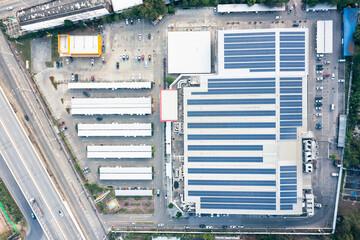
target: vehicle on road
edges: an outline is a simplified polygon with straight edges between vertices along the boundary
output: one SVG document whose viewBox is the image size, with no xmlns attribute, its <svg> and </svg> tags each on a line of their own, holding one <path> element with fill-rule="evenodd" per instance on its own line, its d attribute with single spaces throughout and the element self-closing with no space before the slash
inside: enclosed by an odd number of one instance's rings
<svg viewBox="0 0 360 240">
<path fill-rule="evenodd" d="M 88 167 L 84 167 L 83 169 L 83 173 L 86 174 L 90 172 L 90 169 Z"/>
<path fill-rule="evenodd" d="M 157 191 L 156 195 L 159 197 L 160 195 L 160 190 L 158 188 Z"/>
<path fill-rule="evenodd" d="M 105 59 L 106 58 L 102 57 L 102 64 L 105 64 Z"/>
<path fill-rule="evenodd" d="M 58 212 L 60 216 L 60 217 L 64 217 L 64 215 L 60 209 Z"/>
<path fill-rule="evenodd" d="M 65 127 L 60 130 L 63 132 L 67 130 L 67 127 Z"/>
<path fill-rule="evenodd" d="M 336 177 L 340 176 L 339 175 L 339 173 L 331 173 L 331 176 Z"/>
<path fill-rule="evenodd" d="M 90 94 L 88 92 L 84 91 L 83 94 L 84 96 L 89 97 L 90 97 Z"/>
<path fill-rule="evenodd" d="M 335 78 L 335 74 L 333 72 L 331 76 L 332 80 L 336 79 Z"/>
<path fill-rule="evenodd" d="M 330 111 L 334 111 L 335 107 L 335 105 L 334 104 L 330 104 Z"/>
<path fill-rule="evenodd" d="M 128 19 L 125 19 L 125 23 L 128 25 L 129 24 Z"/>
<path fill-rule="evenodd" d="M 146 60 L 145 62 L 145 68 L 149 67 L 148 66 L 148 64 Z"/>
<path fill-rule="evenodd" d="M 281 18 L 281 16 L 275 16 L 276 21 L 277 20 L 280 20 Z"/>
<path fill-rule="evenodd" d="M 91 76 L 91 81 L 94 81 L 94 76 Z"/>
<path fill-rule="evenodd" d="M 34 213 L 32 211 L 31 215 L 32 219 L 36 219 L 36 217 Z"/>
<path fill-rule="evenodd" d="M 152 39 L 151 38 L 151 34 L 149 32 L 148 36 L 148 40 Z"/>
<path fill-rule="evenodd" d="M 7 7 L 7 11 L 12 11 L 13 9 L 13 7 Z"/>
<path fill-rule="evenodd" d="M 339 84 L 340 83 L 344 83 L 345 81 L 345 79 L 338 79 Z"/>
<path fill-rule="evenodd" d="M 25 120 L 28 121 L 29 121 L 29 119 L 28 115 L 24 115 Z"/>
<path fill-rule="evenodd" d="M 148 60 L 151 61 L 151 54 L 148 54 Z"/>
<path fill-rule="evenodd" d="M 347 61 L 344 59 L 338 59 L 338 63 L 341 63 Z"/>
<path fill-rule="evenodd" d="M 322 204 L 318 203 L 314 203 L 314 207 L 317 208 L 321 208 L 322 206 Z"/>
</svg>

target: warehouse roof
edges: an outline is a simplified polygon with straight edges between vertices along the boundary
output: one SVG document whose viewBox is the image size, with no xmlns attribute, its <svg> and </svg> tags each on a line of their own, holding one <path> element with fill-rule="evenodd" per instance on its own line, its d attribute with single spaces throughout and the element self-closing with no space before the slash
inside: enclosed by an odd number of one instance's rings
<svg viewBox="0 0 360 240">
<path fill-rule="evenodd" d="M 209 31 L 202 31 L 200 32 L 193 31 L 189 32 L 168 32 L 168 73 L 211 73 L 211 37 Z"/>
<path fill-rule="evenodd" d="M 151 89 L 151 82 L 147 81 L 149 82 L 69 82 L 68 85 L 68 89 Z"/>
<path fill-rule="evenodd" d="M 99 168 L 100 174 L 100 180 L 152 180 L 152 168 L 150 167 L 135 168 L 133 167 L 101 167 Z"/>
<path fill-rule="evenodd" d="M 332 53 L 333 51 L 333 21 L 331 20 L 328 20 L 324 21 L 317 21 L 317 33 L 316 37 L 317 41 L 317 53 Z"/>
<path fill-rule="evenodd" d="M 101 37 L 100 35 L 94 36 L 78 36 L 62 35 L 58 35 L 58 49 L 60 56 L 85 56 L 83 55 L 90 56 L 88 55 L 100 56 L 101 54 Z"/>
<path fill-rule="evenodd" d="M 178 119 L 178 99 L 177 90 L 166 90 L 162 89 L 161 91 L 160 89 L 160 120 L 163 121 L 177 121 Z"/>
<path fill-rule="evenodd" d="M 347 115 L 340 115 L 339 118 L 339 125 L 338 142 L 338 147 L 345 147 L 346 130 L 347 120 Z"/>
<path fill-rule="evenodd" d="M 115 12 L 120 12 L 126 9 L 139 5 L 143 4 L 143 1 L 141 0 L 111 0 L 114 13 Z"/>
<path fill-rule="evenodd" d="M 128 158 L 152 158 L 152 146 L 148 145 L 128 145 L 124 146 L 87 146 L 87 158 L 101 158 L 105 159 L 110 158 L 115 158 L 119 159 Z"/>
<path fill-rule="evenodd" d="M 250 6 L 247 4 L 218 4 L 217 9 L 218 13 L 223 13 L 242 12 L 256 12 L 273 11 L 271 12 L 278 11 L 285 11 L 285 6 L 279 7 L 269 7 L 263 4 L 254 4 L 251 6 Z"/>
<path fill-rule="evenodd" d="M 107 124 L 83 124 L 79 123 L 78 126 L 78 136 L 87 136 L 85 137 L 94 136 L 122 136 L 127 137 L 148 136 L 152 136 L 152 123 L 144 123 L 122 124 L 115 123 Z"/>
<path fill-rule="evenodd" d="M 115 192 L 115 196 L 153 196 L 152 190 L 151 189 L 149 190 L 130 190 L 120 189 L 116 189 Z"/>
</svg>

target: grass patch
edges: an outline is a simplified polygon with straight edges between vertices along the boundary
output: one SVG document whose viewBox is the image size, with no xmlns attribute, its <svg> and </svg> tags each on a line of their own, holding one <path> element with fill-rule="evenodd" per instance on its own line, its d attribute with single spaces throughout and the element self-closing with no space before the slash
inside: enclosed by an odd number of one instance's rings
<svg viewBox="0 0 360 240">
<path fill-rule="evenodd" d="M 26 61 L 29 61 L 29 69 L 31 69 L 31 39 L 21 39 L 23 40 L 18 40 L 14 41 L 14 43 L 18 53 L 20 56 L 24 64 L 26 64 Z"/>
<path fill-rule="evenodd" d="M 58 36 L 57 34 L 53 34 L 51 38 L 51 60 L 54 61 L 61 61 L 61 59 L 58 52 Z"/>
<path fill-rule="evenodd" d="M 45 63 L 46 67 L 51 68 L 55 67 L 54 66 L 54 62 L 52 61 L 46 61 Z"/>
<path fill-rule="evenodd" d="M 150 214 L 154 213 L 154 209 L 147 209 L 145 212 L 145 214 Z"/>
<path fill-rule="evenodd" d="M 57 87 L 58 85 L 55 81 L 54 77 L 52 76 L 49 77 L 49 78 L 52 84 L 57 91 Z"/>
<path fill-rule="evenodd" d="M 67 113 L 70 114 L 70 108 L 66 108 Z"/>
<path fill-rule="evenodd" d="M 7 188 L 4 183 L 3 184 L 1 177 L 0 179 L 0 200 L 8 215 L 11 220 L 12 221 L 16 224 L 21 224 L 22 225 L 24 217 L 23 217 L 22 213 L 15 202 Z M 1 208 L 0 211 L 2 211 Z"/>
</svg>

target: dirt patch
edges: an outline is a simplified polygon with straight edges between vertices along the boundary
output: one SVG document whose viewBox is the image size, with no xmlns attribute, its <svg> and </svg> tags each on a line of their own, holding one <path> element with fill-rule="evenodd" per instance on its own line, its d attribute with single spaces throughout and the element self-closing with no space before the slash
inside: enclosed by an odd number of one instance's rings
<svg viewBox="0 0 360 240">
<path fill-rule="evenodd" d="M 110 197 L 112 198 L 106 200 L 105 204 L 103 205 L 105 214 L 114 214 L 118 213 L 123 214 L 149 214 L 154 212 L 154 201 L 152 197 Z"/>
<path fill-rule="evenodd" d="M 2 212 L 0 214 L 0 236 L 5 235 L 3 236 L 8 236 L 10 234 L 10 230 L 7 224 L 8 223 L 6 218 Z"/>
</svg>

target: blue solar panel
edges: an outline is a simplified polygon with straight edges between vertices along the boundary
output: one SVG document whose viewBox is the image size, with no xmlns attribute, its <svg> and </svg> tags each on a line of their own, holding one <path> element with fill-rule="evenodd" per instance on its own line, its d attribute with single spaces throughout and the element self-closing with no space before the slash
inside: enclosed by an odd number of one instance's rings
<svg viewBox="0 0 360 240">
<path fill-rule="evenodd" d="M 296 172 L 281 172 L 280 174 L 280 178 L 296 178 L 297 174 Z"/>
<path fill-rule="evenodd" d="M 265 48 L 271 49 L 275 48 L 275 43 L 246 43 L 242 44 L 224 44 L 224 48 L 225 50 L 234 49 L 257 49 L 262 48 L 267 49 Z"/>
<path fill-rule="evenodd" d="M 298 56 L 290 55 L 280 55 L 280 61 L 305 61 L 305 56 L 303 55 Z"/>
<path fill-rule="evenodd" d="M 280 120 L 300 120 L 302 119 L 302 115 L 297 115 L 293 114 L 295 115 L 282 115 L 280 116 Z"/>
<path fill-rule="evenodd" d="M 250 56 L 259 55 L 275 55 L 275 49 L 261 49 L 257 50 L 236 50 L 224 51 L 224 56 L 233 56 L 238 55 L 236 56 L 252 55 Z"/>
<path fill-rule="evenodd" d="M 297 186 L 295 185 L 283 185 L 285 186 L 280 186 L 280 191 L 296 191 L 297 190 Z"/>
<path fill-rule="evenodd" d="M 236 209 L 255 210 L 276 210 L 276 205 L 267 205 L 249 204 L 207 204 L 201 203 L 200 207 L 203 209 Z"/>
<path fill-rule="evenodd" d="M 280 95 L 280 101 L 291 100 L 302 100 L 302 95 Z"/>
<path fill-rule="evenodd" d="M 280 36 L 280 41 L 299 41 L 304 42 L 305 40 L 305 36 Z"/>
<path fill-rule="evenodd" d="M 208 92 L 192 92 L 192 95 L 209 95 L 228 94 L 275 94 L 275 88 L 260 88 L 256 89 L 256 88 L 254 89 L 209 89 Z"/>
<path fill-rule="evenodd" d="M 219 168 L 189 168 L 188 170 L 188 174 L 275 174 L 277 170 L 273 169 L 247 169 L 243 168 L 239 169 L 231 168 L 232 169 L 226 168 L 223 169 Z M 294 174 L 292 173 L 282 173 L 285 174 Z M 296 177 L 296 173 L 294 173 L 295 175 Z"/>
<path fill-rule="evenodd" d="M 275 68 L 275 62 L 262 62 L 260 63 L 225 63 L 224 66 L 225 69 L 229 69 L 244 68 L 254 68 L 252 69 L 259 68 Z"/>
<path fill-rule="evenodd" d="M 302 108 L 280 108 L 280 112 L 281 114 L 288 113 L 302 113 Z"/>
<path fill-rule="evenodd" d="M 280 121 L 280 125 L 281 127 L 290 126 L 302 126 L 302 121 Z"/>
<path fill-rule="evenodd" d="M 276 198 L 225 198 L 207 197 L 201 197 L 200 200 L 201 203 L 210 202 L 221 203 L 219 202 L 228 203 L 265 203 L 276 204 Z"/>
<path fill-rule="evenodd" d="M 263 150 L 263 146 L 261 145 L 188 145 L 188 151 L 261 151 Z"/>
<path fill-rule="evenodd" d="M 275 72 L 275 69 L 271 68 L 272 69 L 250 69 L 250 72 Z"/>
<path fill-rule="evenodd" d="M 263 157 L 188 157 L 188 162 L 263 162 Z"/>
<path fill-rule="evenodd" d="M 280 93 L 302 93 L 302 88 L 280 88 Z"/>
<path fill-rule="evenodd" d="M 281 50 L 280 48 L 280 55 L 289 54 L 305 54 L 305 49 L 286 49 L 282 48 Z"/>
<path fill-rule="evenodd" d="M 236 88 L 253 87 L 275 87 L 275 82 L 223 82 L 221 83 L 208 83 L 208 88 Z"/>
<path fill-rule="evenodd" d="M 255 33 L 228 33 L 224 34 L 224 37 L 228 37 L 241 36 L 257 36 L 262 35 L 260 36 L 267 35 L 275 35 L 275 32 L 259 32 Z"/>
<path fill-rule="evenodd" d="M 297 202 L 297 198 L 281 198 L 280 201 L 281 204 L 296 204 Z"/>
<path fill-rule="evenodd" d="M 188 136 L 188 140 L 275 140 L 277 135 L 273 134 L 210 134 L 206 135 L 196 134 L 189 134 Z"/>
<path fill-rule="evenodd" d="M 214 79 L 208 79 L 208 82 L 229 82 L 246 81 L 275 81 L 275 78 L 219 78 L 221 79 L 217 78 L 212 78 Z"/>
<path fill-rule="evenodd" d="M 304 31 L 300 32 L 290 31 L 292 32 L 280 32 L 280 35 L 305 35 L 305 32 Z"/>
<path fill-rule="evenodd" d="M 271 110 L 266 110 L 260 111 L 261 110 L 257 111 L 188 111 L 188 117 L 207 117 L 226 116 L 275 116 L 275 111 Z"/>
<path fill-rule="evenodd" d="M 302 68 L 305 67 L 305 62 L 280 62 L 280 66 L 281 68 L 288 67 Z"/>
<path fill-rule="evenodd" d="M 275 40 L 275 36 L 265 36 L 263 37 L 238 37 L 224 38 L 224 43 L 246 43 L 263 42 L 274 42 Z"/>
<path fill-rule="evenodd" d="M 297 102 L 293 101 L 295 102 L 280 102 L 280 107 L 300 107 L 302 106 L 302 102 Z"/>
<path fill-rule="evenodd" d="M 295 166 L 280 166 L 280 170 L 281 172 L 286 171 L 297 171 L 297 167 Z"/>
<path fill-rule="evenodd" d="M 296 179 L 280 179 L 280 184 L 296 184 L 297 183 Z"/>
<path fill-rule="evenodd" d="M 289 81 L 293 80 L 296 81 L 300 81 L 298 80 L 302 81 L 302 78 L 300 77 L 282 77 L 281 76 L 280 81 Z"/>
<path fill-rule="evenodd" d="M 293 210 L 293 205 L 280 205 L 280 210 Z"/>
<path fill-rule="evenodd" d="M 274 98 L 271 98 L 267 99 L 192 99 L 187 101 L 187 104 L 190 105 L 229 105 L 248 104 L 275 104 L 275 100 Z"/>
<path fill-rule="evenodd" d="M 224 60 L 226 62 L 260 62 L 275 61 L 275 56 L 247 56 L 245 57 L 225 57 Z"/>
<path fill-rule="evenodd" d="M 280 68 L 280 71 L 289 72 L 304 71 L 306 70 L 303 68 Z"/>
<path fill-rule="evenodd" d="M 302 87 L 302 82 L 300 81 L 280 81 L 280 87 Z"/>
<path fill-rule="evenodd" d="M 301 42 L 280 42 L 280 48 L 303 48 L 305 47 L 305 43 Z"/>
<path fill-rule="evenodd" d="M 190 196 L 219 196 L 224 197 L 222 196 L 241 197 L 276 197 L 276 192 L 262 192 L 244 191 L 189 191 L 188 194 Z"/>
<path fill-rule="evenodd" d="M 286 197 L 296 197 L 297 195 L 297 193 L 295 192 L 280 192 L 280 196 L 281 198 Z"/>
<path fill-rule="evenodd" d="M 203 185 L 226 186 L 276 186 L 276 181 L 266 180 L 188 180 L 188 185 Z"/>
<path fill-rule="evenodd" d="M 297 129 L 295 128 L 280 128 L 280 133 L 296 133 L 297 131 Z"/>
<path fill-rule="evenodd" d="M 276 126 L 275 122 L 252 122 L 248 123 L 244 122 L 240 122 L 238 123 L 188 123 L 188 128 L 275 128 Z"/>
<path fill-rule="evenodd" d="M 297 139 L 297 135 L 295 134 L 280 134 L 280 140 L 295 140 Z"/>
</svg>

